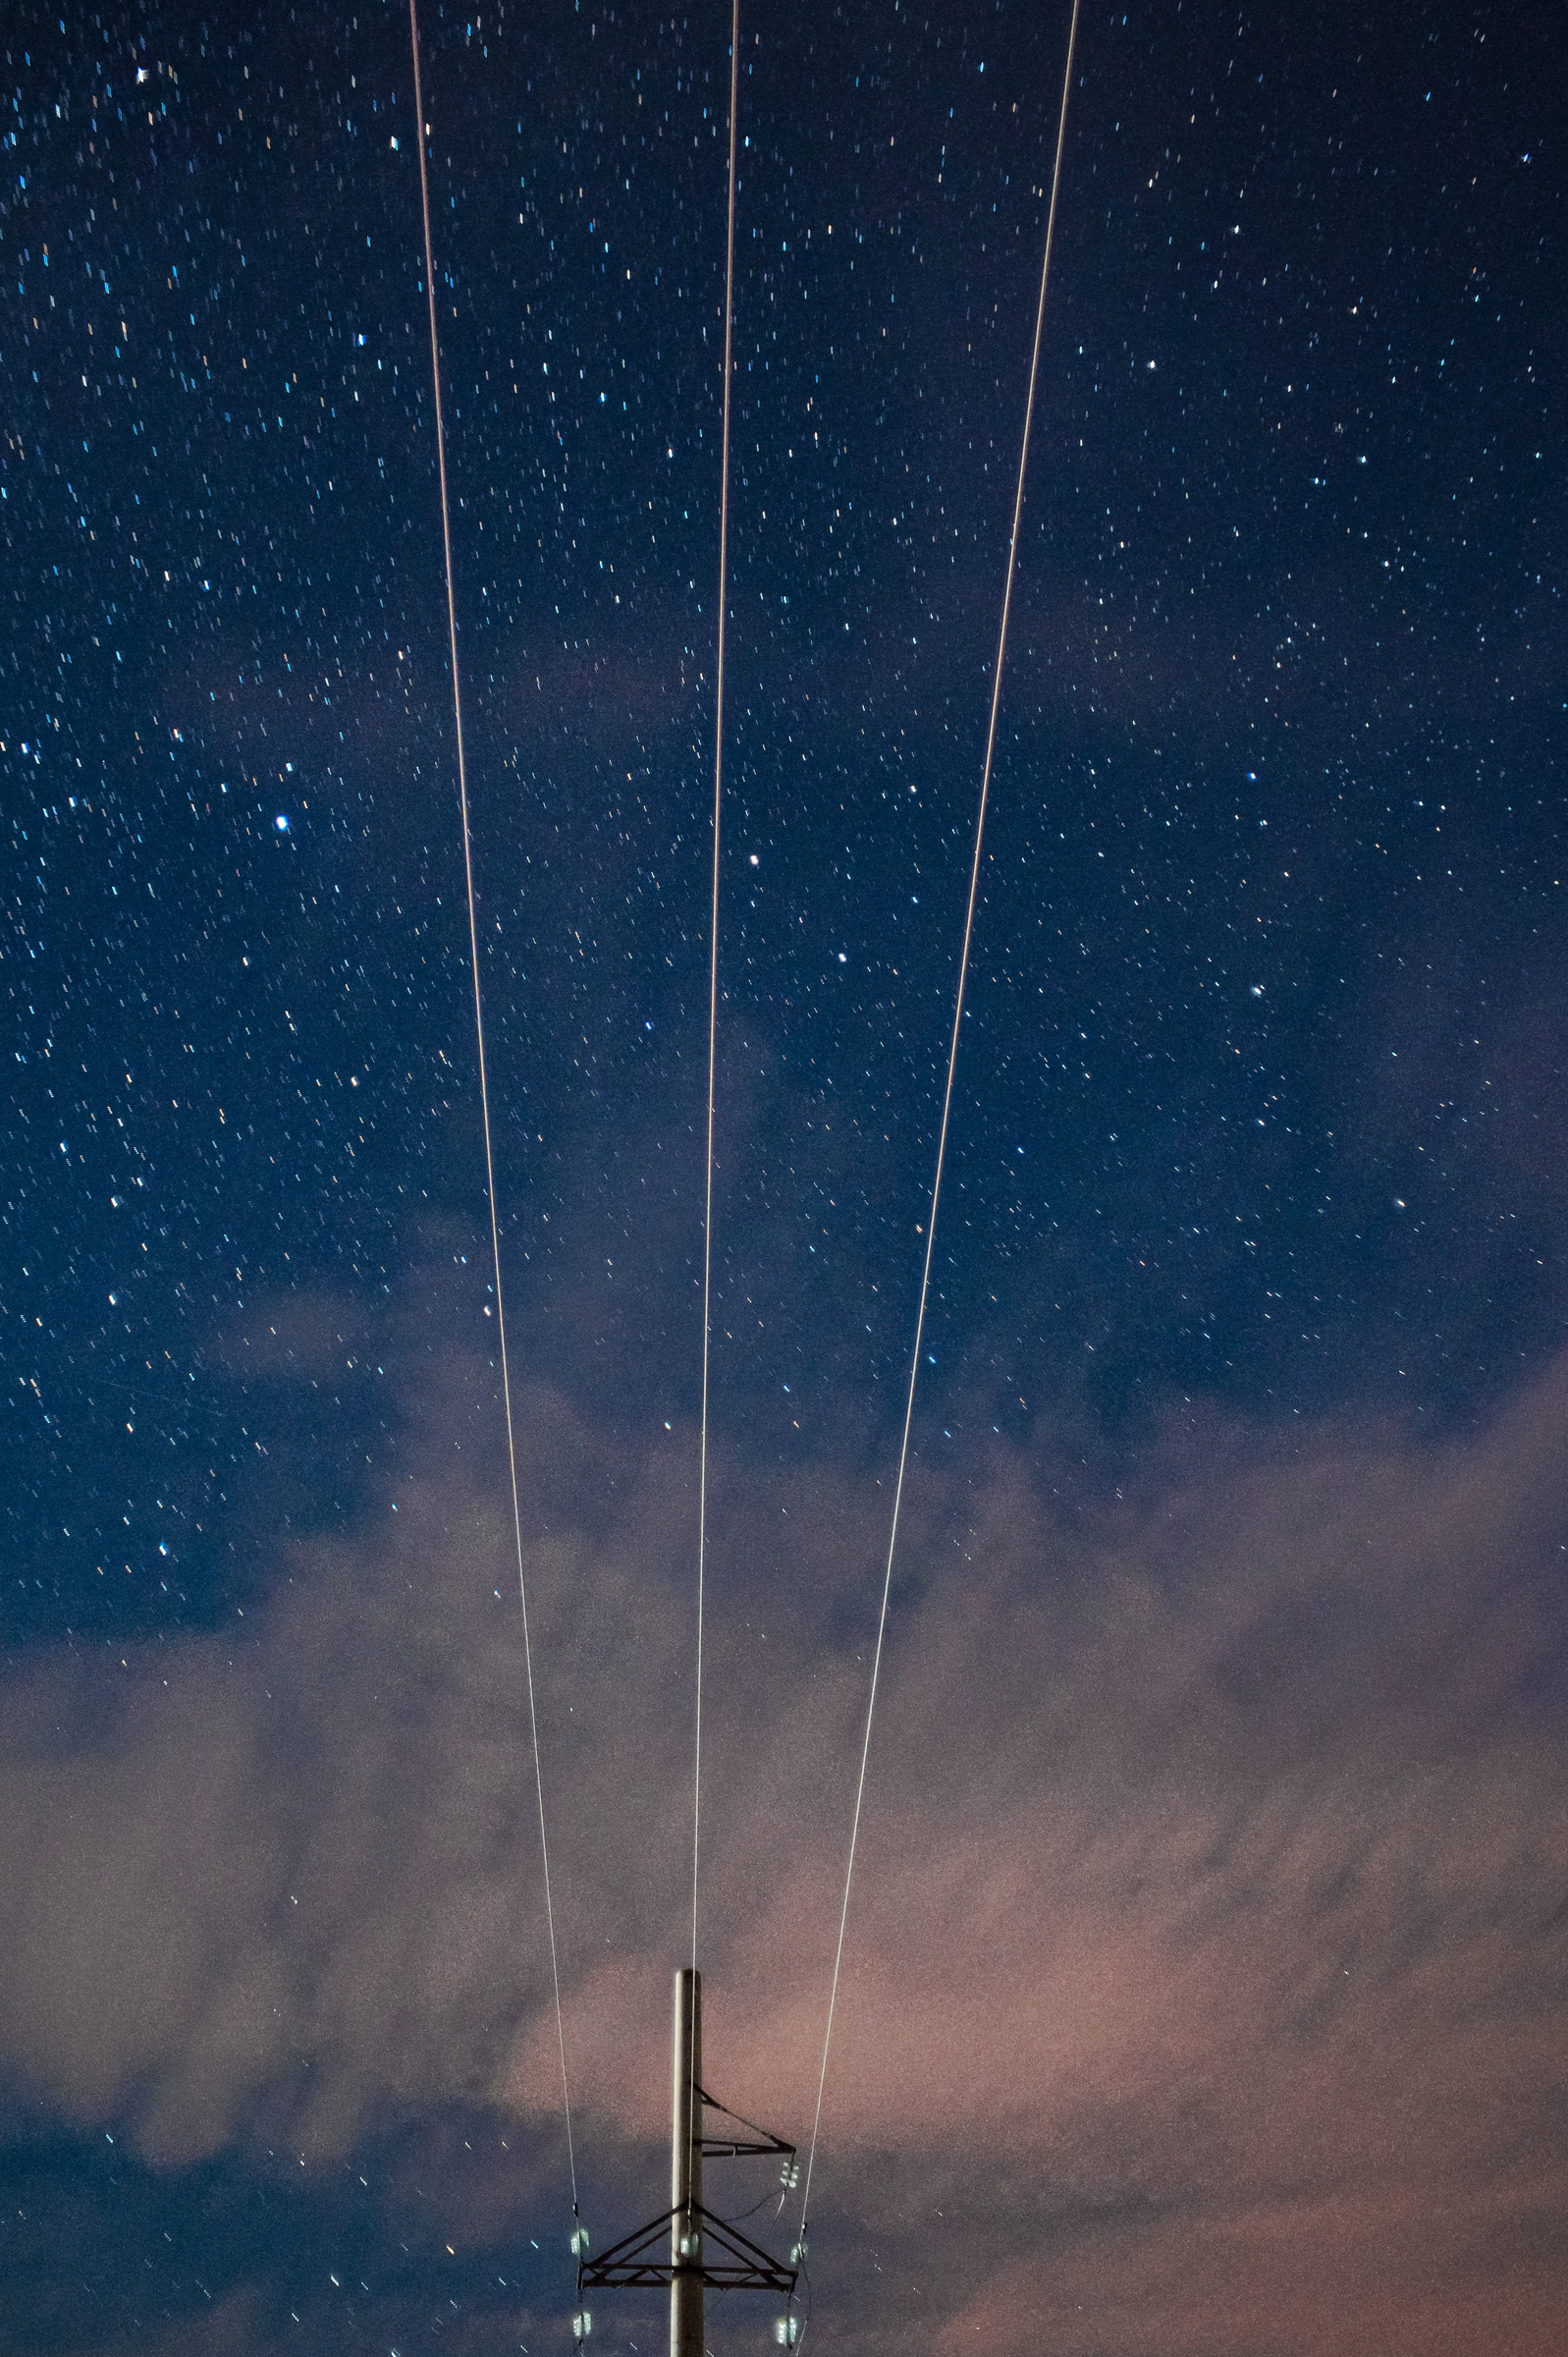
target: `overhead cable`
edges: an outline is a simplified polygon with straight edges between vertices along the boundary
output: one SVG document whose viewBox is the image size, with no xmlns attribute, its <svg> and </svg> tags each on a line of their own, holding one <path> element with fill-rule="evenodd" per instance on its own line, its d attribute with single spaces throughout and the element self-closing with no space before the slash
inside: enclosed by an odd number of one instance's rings
<svg viewBox="0 0 1568 2357">
<path fill-rule="evenodd" d="M 558 1946 L 554 1918 L 538 1724 L 520 1522 L 519 1483 L 509 1365 L 475 904 L 416 1 L 409 2 L 418 152 L 452 686 L 493 1277 L 546 1912 L 573 2214 L 578 2205 L 564 2028 Z"/>
<path fill-rule="evenodd" d="M 703 1320 L 699 1472 L 692 1867 L 691 1959 L 695 1971 L 698 1957 L 698 1888 L 701 1805 L 703 1648 L 708 1495 L 716 1057 L 726 641 L 732 310 L 736 179 L 739 0 L 732 0 L 722 440 L 710 929 L 710 980 L 707 1068 L 706 1152 L 703 1240 Z"/>
<path fill-rule="evenodd" d="M 1024 418 L 946 1073 L 928 1218 L 925 1251 L 876 1638 L 822 2055 L 803 2191 L 800 2235 L 805 2242 L 812 2179 L 835 2019 L 909 1451 L 983 851 L 1080 2 L 1073 0 Z"/>
</svg>

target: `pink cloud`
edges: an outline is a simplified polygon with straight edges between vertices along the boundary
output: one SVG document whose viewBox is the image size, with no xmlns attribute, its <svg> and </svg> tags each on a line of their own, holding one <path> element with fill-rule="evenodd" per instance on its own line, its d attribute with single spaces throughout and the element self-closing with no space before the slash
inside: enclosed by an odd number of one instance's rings
<svg viewBox="0 0 1568 2357">
<path fill-rule="evenodd" d="M 1037 1465 L 1000 1450 L 970 1482 L 917 1477 L 878 1725 L 813 2206 L 824 2231 L 817 2332 L 849 2316 L 857 2347 L 930 2330 L 940 2348 L 1422 2350 L 1540 2346 L 1561 2282 L 1568 2031 L 1568 1764 L 1561 1720 L 1568 1388 L 1555 1368 L 1486 1435 L 1432 1449 L 1394 1433 L 1167 1447 L 1135 1500 L 1064 1513 Z M 449 1420 L 478 1376 L 452 1364 L 426 1399 L 421 1461 L 351 1547 L 299 1551 L 258 1619 L 109 1661 L 58 1656 L 10 1680 L 0 1740 L 0 2059 L 67 2118 L 128 2119 L 148 2154 L 172 2161 L 265 2137 L 312 2158 L 344 2151 L 373 2120 L 478 2101 L 514 2113 L 554 2149 L 558 2085 L 514 1591 L 502 1505 Z M 660 1434 L 638 1461 L 552 1394 L 523 1402 L 527 1493 L 551 1511 L 528 1556 L 572 2085 L 585 2146 L 628 2157 L 664 2131 L 668 1983 L 689 1921 L 690 1499 L 684 1436 Z M 797 2134 L 810 2124 L 865 1682 L 885 1492 L 859 1471 L 722 1467 L 714 1501 L 702 1903 L 711 2082 L 724 2098 Z"/>
</svg>

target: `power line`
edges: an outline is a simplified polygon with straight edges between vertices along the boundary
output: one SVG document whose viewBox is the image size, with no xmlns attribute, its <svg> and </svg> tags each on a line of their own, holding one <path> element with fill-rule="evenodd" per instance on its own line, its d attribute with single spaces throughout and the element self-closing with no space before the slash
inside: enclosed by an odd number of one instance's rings
<svg viewBox="0 0 1568 2357">
<path fill-rule="evenodd" d="M 927 1229 L 927 1236 L 871 1678 L 816 2103 L 802 2196 L 801 2234 L 803 2244 L 838 1995 L 910 1443 L 911 1431 L 980 875 L 1080 1 L 1073 0 L 995 670 L 947 1066 Z"/>
<path fill-rule="evenodd" d="M 471 969 L 497 1320 L 529 1716 L 573 2215 L 578 2206 L 520 1519 L 519 1488 L 505 1317 L 466 776 L 416 1 L 408 0 L 443 538 L 450 653 Z"/>
<path fill-rule="evenodd" d="M 719 597 L 717 633 L 712 874 L 710 921 L 710 982 L 707 1075 L 707 1118 L 704 1231 L 702 1380 L 701 1394 L 692 1866 L 692 1968 L 696 1970 L 698 1946 L 698 1881 L 701 1798 L 701 1728 L 704 1595 L 707 1529 L 712 1275 L 712 1251 L 720 868 L 724 731 L 732 305 L 735 220 L 739 0 L 732 0 L 720 526 Z"/>
</svg>

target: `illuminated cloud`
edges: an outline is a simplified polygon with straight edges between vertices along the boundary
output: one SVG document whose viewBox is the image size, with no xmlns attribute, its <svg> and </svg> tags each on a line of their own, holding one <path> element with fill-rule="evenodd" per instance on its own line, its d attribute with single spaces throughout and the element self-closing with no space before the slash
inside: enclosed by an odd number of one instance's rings
<svg viewBox="0 0 1568 2357">
<path fill-rule="evenodd" d="M 1568 2004 L 1568 1766 L 1562 1728 L 1568 1393 L 1560 1366 L 1484 1436 L 1433 1447 L 1325 1430 L 1284 1444 L 1173 1431 L 1134 1500 L 1067 1498 L 1058 1472 L 1000 1447 L 972 1483 L 917 1477 L 892 1624 L 818 2165 L 818 2300 L 876 2348 L 921 2326 L 943 2350 L 1015 2343 L 1128 2349 L 1547 2346 L 1568 2173 L 1561 2127 Z M 301 1549 L 233 1631 L 103 1658 L 55 1655 L 8 1681 L 0 1777 L 0 2060 L 10 2080 L 70 2121 L 124 2123 L 160 2165 L 263 2142 L 322 2160 L 388 2119 L 492 2105 L 554 2150 L 558 2087 L 517 1613 L 504 1510 L 468 1445 L 480 1370 L 456 1358 L 426 1379 L 419 1460 L 350 1546 Z M 570 2057 L 583 2146 L 628 2166 L 664 2128 L 668 1977 L 688 1938 L 692 1503 L 686 1436 L 661 1432 L 641 1459 L 545 1391 L 522 1401 L 530 1592 Z M 821 1461 L 786 1473 L 724 1465 L 716 1488 L 705 1733 L 704 1934 L 711 2081 L 729 2100 L 797 2135 L 809 2128 L 875 1602 L 885 1489 Z"/>
</svg>

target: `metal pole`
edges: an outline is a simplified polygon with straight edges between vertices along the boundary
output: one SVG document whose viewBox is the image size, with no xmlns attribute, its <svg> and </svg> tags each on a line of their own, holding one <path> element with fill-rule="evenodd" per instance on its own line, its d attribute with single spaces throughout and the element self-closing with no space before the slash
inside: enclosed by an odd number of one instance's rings
<svg viewBox="0 0 1568 2357">
<path fill-rule="evenodd" d="M 701 2000 L 700 1975 L 694 1967 L 677 1970 L 675 1983 L 672 2148 L 672 2269 L 670 2327 L 670 2357 L 704 2357 L 704 2263 L 699 2208 L 702 2200 L 701 2106 Z"/>
</svg>

